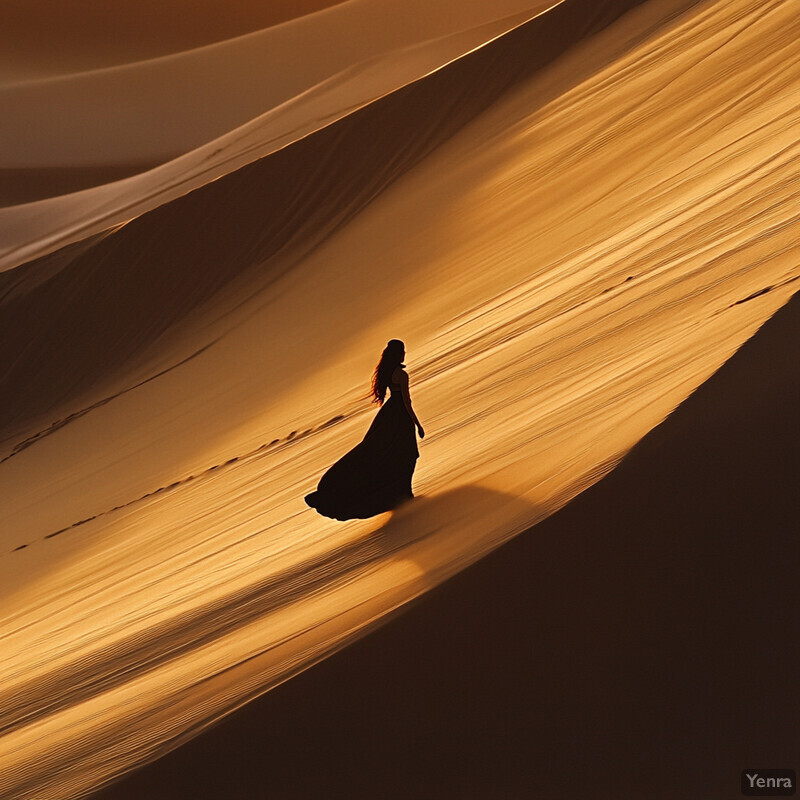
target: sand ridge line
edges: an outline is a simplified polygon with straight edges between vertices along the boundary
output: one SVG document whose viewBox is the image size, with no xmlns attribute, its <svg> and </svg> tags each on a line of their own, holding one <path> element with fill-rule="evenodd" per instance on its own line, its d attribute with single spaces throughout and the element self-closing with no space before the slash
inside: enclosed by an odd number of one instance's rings
<svg viewBox="0 0 800 800">
<path fill-rule="evenodd" d="M 560 11 L 561 6 L 566 5 L 564 0 L 555 4 L 546 11 L 531 19 L 529 23 L 517 26 L 514 30 L 521 30 L 537 20 L 541 20 L 535 29 L 529 29 L 532 36 L 543 25 L 547 33 L 543 46 L 531 46 L 530 51 L 530 57 L 526 60 L 531 62 L 537 70 L 548 63 L 555 59 L 565 48 L 558 45 L 553 45 L 552 42 L 561 41 L 561 34 L 563 28 L 569 28 L 571 31 L 575 26 L 569 21 L 573 14 L 579 17 L 581 16 L 580 8 L 571 10 Z M 448 63 L 448 69 L 455 63 L 468 62 L 464 68 L 466 71 L 466 78 L 474 85 L 472 89 L 477 89 L 480 82 L 478 78 L 484 74 L 481 69 L 478 69 L 482 64 L 485 69 L 486 74 L 501 73 L 498 82 L 498 88 L 501 93 L 519 78 L 519 70 L 511 68 L 507 69 L 497 69 L 498 65 L 494 63 L 497 54 L 489 45 L 488 52 L 482 57 L 483 61 L 475 62 L 475 56 L 476 52 L 483 52 L 488 47 L 482 47 L 472 51 L 463 56 Z M 587 15 L 589 20 L 579 38 L 602 29 L 609 24 L 615 19 L 626 9 L 640 5 L 644 0 L 616 0 L 620 7 L 616 11 L 612 9 L 607 9 L 594 13 L 594 6 L 590 3 L 588 3 L 593 12 Z M 17 253 L 12 260 L 17 264 L 36 258 L 42 255 L 41 251 L 37 250 L 34 252 L 28 249 L 28 245 L 22 245 L 19 247 L 14 246 L 13 251 Z M 61 234 L 56 234 L 53 228 L 49 234 L 47 249 L 55 248 L 67 242 L 61 238 L 62 234 L 69 239 L 73 234 L 62 230 Z M 100 198 L 101 202 L 89 204 L 100 214 L 103 208 L 107 211 L 110 200 L 108 196 L 104 200 Z M 200 158 L 199 150 L 203 150 L 207 159 L 209 148 L 220 147 L 209 141 L 196 151 L 191 151 L 198 154 L 198 159 Z M 15 235 L 19 233 L 20 229 L 19 224 L 19 218 L 12 223 L 9 219 L 9 236 L 16 231 Z M 423 84 L 431 78 L 431 74 L 423 80 L 419 80 L 419 75 L 408 83 L 402 85 L 405 90 L 412 84 Z M 485 98 L 480 99 L 485 92 L 475 91 L 471 91 L 470 96 L 477 95 L 479 99 L 475 101 L 478 105 L 485 105 Z M 329 107 L 325 109 L 320 107 L 311 110 L 318 115 L 321 114 L 327 114 Z M 57 206 L 72 219 L 66 206 Z M 675 2 L 690 3 L 696 2 L 699 0 L 674 0 Z M 513 52 L 509 56 L 508 60 L 510 64 L 515 61 Z M 570 4 L 575 1 L 579 5 L 589 0 L 571 0 Z M 515 38 L 511 43 L 516 45 L 518 51 L 520 42 Z M 184 190 L 188 193 L 191 188 L 200 188 L 196 185 L 192 187 L 187 185 Z M 224 135 L 226 138 L 235 128 L 227 129 Z M 21 254 L 20 248 L 21 246 L 28 254 L 23 258 Z M 162 198 L 158 205 L 168 202 L 166 198 Z M 281 116 L 285 121 L 291 122 L 283 113 Z M 173 198 L 183 194 L 183 190 L 172 196 Z M 388 94 L 394 94 L 397 90 L 391 89 Z M 574 43 L 572 38 L 568 37 L 568 43 Z M 85 233 L 89 233 L 88 229 L 80 228 Z M 52 214 L 48 214 L 48 219 L 53 220 Z M 506 37 L 501 35 L 498 39 L 502 40 Z M 149 177 L 146 182 L 151 184 L 152 182 Z M 252 72 L 252 64 L 247 69 Z M 6 256 L 10 256 L 11 251 L 7 251 Z M 250 123 L 245 123 L 249 126 L 253 121 L 252 117 Z M 189 154 L 185 153 L 181 158 L 184 158 Z M 555 26 L 555 30 L 551 30 L 551 26 Z M 74 229 L 73 233 L 77 233 L 78 229 Z M 124 207 L 130 210 L 130 205 Z M 367 105 L 375 104 L 371 101 Z M 260 134 L 254 138 L 261 138 Z M 269 153 L 262 153 L 265 157 Z M 144 193 L 149 197 L 149 192 Z M 350 3 L 344 3 L 345 7 Z M 163 165 L 156 169 L 162 169 Z M 54 201 L 57 198 L 49 198 Z M 381 96 L 385 99 L 382 91 Z M 139 217 L 139 212 L 135 215 Z M 147 213 L 142 210 L 141 213 Z M 149 199 L 146 204 L 150 203 Z M 309 134 L 313 132 L 309 130 Z"/>
<path fill-rule="evenodd" d="M 301 432 L 294 430 L 284 437 L 275 439 L 241 455 L 232 457 L 223 462 L 211 466 L 198 473 L 177 480 L 170 484 L 158 488 L 130 501 L 118 505 L 112 508 L 74 522 L 70 525 L 45 535 L 39 541 L 50 539 L 82 526 L 97 519 L 127 508 L 154 496 L 172 491 L 200 478 L 207 476 L 215 472 L 232 466 L 237 463 L 252 459 L 268 450 L 276 452 L 285 447 L 307 437 L 313 433 L 324 430 L 345 420 L 352 415 L 338 415 L 315 427 L 309 428 Z M 9 552 L 21 551 L 29 547 L 33 543 L 23 543 Z"/>
<path fill-rule="evenodd" d="M 47 4 L 47 24 L 43 26 L 39 9 L 27 0 L 5 0 L 3 4 L 4 24 L 0 37 L 0 50 L 8 50 L 9 56 L 0 73 L 0 81 L 8 84 L 34 80 L 49 80 L 65 75 L 102 70 L 197 49 L 261 31 L 337 4 L 343 0 L 274 0 L 268 3 L 253 3 L 248 0 L 236 0 L 226 5 L 226 14 L 220 14 L 216 4 L 205 0 L 178 0 L 169 4 L 156 0 L 141 0 L 136 5 L 115 0 L 99 4 L 86 0 L 49 0 Z M 186 15 L 191 15 L 191 26 L 185 23 Z"/>
</svg>

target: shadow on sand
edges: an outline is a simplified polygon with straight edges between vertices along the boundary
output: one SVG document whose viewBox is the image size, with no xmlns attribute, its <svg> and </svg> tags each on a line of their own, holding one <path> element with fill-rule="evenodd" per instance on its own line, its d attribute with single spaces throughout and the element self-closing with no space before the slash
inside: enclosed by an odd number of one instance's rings
<svg viewBox="0 0 800 800">
<path fill-rule="evenodd" d="M 315 596 L 335 593 L 339 587 L 358 581 L 360 577 L 395 560 L 412 561 L 419 573 L 411 590 L 422 593 L 497 546 L 501 540 L 487 541 L 486 531 L 508 530 L 506 538 L 533 519 L 533 510 L 528 504 L 498 492 L 474 486 L 464 486 L 435 497 L 415 499 L 394 512 L 383 525 L 359 539 L 299 563 L 277 573 L 117 641 L 87 658 L 59 667 L 24 684 L 15 686 L 13 692 L 0 694 L 0 734 L 8 733 L 53 713 L 85 701 L 96 695 L 100 687 L 105 691 L 131 681 L 272 614 Z"/>
</svg>

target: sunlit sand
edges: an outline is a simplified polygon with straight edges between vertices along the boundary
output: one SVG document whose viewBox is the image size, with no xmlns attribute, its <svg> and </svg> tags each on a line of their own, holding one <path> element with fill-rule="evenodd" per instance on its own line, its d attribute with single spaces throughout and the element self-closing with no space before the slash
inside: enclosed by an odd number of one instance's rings
<svg viewBox="0 0 800 800">
<path fill-rule="evenodd" d="M 3 622 L 0 628 L 0 782 L 9 797 L 44 800 L 82 796 L 169 749 L 371 629 L 392 612 L 550 515 L 611 471 L 632 447 L 734 354 L 797 291 L 800 181 L 800 22 L 791 2 L 651 0 L 575 39 L 531 73 L 523 67 L 542 30 L 573 2 L 440 3 L 423 19 L 410 4 L 353 0 L 232 39 L 116 65 L 4 83 L 1 170 L 100 169 L 82 190 L 17 204 L 10 189 L 0 219 L 3 428 L 1 448 Z M 366 397 L 370 373 L 385 341 L 404 339 L 416 406 L 427 432 L 415 475 L 417 499 L 391 514 L 342 524 L 321 518 L 302 503 L 321 473 L 361 438 L 375 410 Z M 100 113 L 105 92 L 144 96 L 122 139 L 113 114 Z M 204 87 L 225 63 L 224 72 L 200 105 L 185 102 L 187 84 Z M 465 79 L 471 69 L 498 90 L 483 101 Z M 132 175 L 105 184 L 101 171 L 128 165 Z M 492 64 L 521 65 L 502 77 Z"/>
</svg>

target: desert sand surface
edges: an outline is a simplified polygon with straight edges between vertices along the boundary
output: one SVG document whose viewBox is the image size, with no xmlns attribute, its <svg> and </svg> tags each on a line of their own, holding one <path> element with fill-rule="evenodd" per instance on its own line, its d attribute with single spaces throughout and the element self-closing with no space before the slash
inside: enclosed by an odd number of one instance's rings
<svg viewBox="0 0 800 800">
<path fill-rule="evenodd" d="M 0 83 L 14 83 L 105 68 L 131 62 L 145 60 L 200 47 L 277 25 L 337 4 L 340 0 L 272 0 L 268 3 L 255 3 L 248 0 L 229 0 L 223 8 L 214 0 L 140 0 L 135 4 L 112 0 L 99 4 L 90 0 L 6 0 L 3 4 L 3 25 L 0 29 Z"/>
<path fill-rule="evenodd" d="M 323 786 L 328 797 L 460 797 L 735 798 L 742 764 L 792 764 L 796 758 L 800 704 L 796 683 L 800 654 L 793 631 L 800 607 L 796 567 L 799 554 L 794 522 L 800 513 L 798 440 L 800 305 L 796 296 L 662 424 L 638 443 L 617 469 L 561 510 L 424 596 L 398 619 L 251 704 L 189 744 L 98 795 L 98 800 L 178 800 L 265 796 L 311 799 Z"/>
<path fill-rule="evenodd" d="M 393 91 L 432 72 L 554 5 L 550 0 L 503 0 L 488 6 L 480 0 L 459 3 L 457 14 L 445 0 L 413 4 L 405 0 L 352 0 L 288 22 L 208 46 L 117 67 L 0 87 L 0 102 L 6 112 L 0 130 L 0 173 L 15 181 L 1 192 L 14 200 L 14 184 L 22 186 L 14 208 L 0 209 L 0 270 L 9 269 L 71 243 L 119 225 L 257 159 L 273 153 Z M 73 170 L 73 193 L 28 202 L 43 170 Z M 134 164 L 143 170 L 123 180 L 91 186 L 91 175 L 130 174 Z"/>
<path fill-rule="evenodd" d="M 697 651 L 697 674 L 711 676 L 731 645 L 732 629 L 699 647 L 700 627 L 684 628 L 687 596 L 711 606 L 699 569 L 725 536 L 718 505 L 744 496 L 740 477 L 713 486 L 679 507 L 694 521 L 662 514 L 663 490 L 636 506 L 646 473 L 675 484 L 692 440 L 708 464 L 729 458 L 730 431 L 747 437 L 747 465 L 784 487 L 796 483 L 793 377 L 784 363 L 742 357 L 726 391 L 692 395 L 734 355 L 795 293 L 800 283 L 797 258 L 800 95 L 798 18 L 791 3 L 774 0 L 521 3 L 437 3 L 438 14 L 419 15 L 409 3 L 351 0 L 237 38 L 123 66 L 27 81 L 0 90 L 10 103 L 65 117 L 62 138 L 52 126 L 24 138 L 17 115 L 6 127 L 6 170 L 121 166 L 132 153 L 168 161 L 125 178 L 0 209 L 0 406 L 1 580 L 0 781 L 12 798 L 52 800 L 85 796 L 203 732 L 221 718 L 343 648 L 516 536 L 480 570 L 491 588 L 465 611 L 481 630 L 481 609 L 501 609 L 521 647 L 538 659 L 548 638 L 574 655 L 591 649 L 638 586 L 619 564 L 638 557 L 645 593 L 619 638 L 630 699 L 666 698 L 659 718 L 625 715 L 609 731 L 610 753 L 635 729 L 637 741 L 675 743 L 674 703 L 649 679 L 663 645 L 681 635 L 683 668 Z M 366 399 L 369 377 L 386 340 L 405 340 L 415 406 L 426 427 L 412 503 L 373 519 L 339 523 L 319 517 L 302 502 L 324 470 L 362 437 L 376 409 Z M 617 685 L 608 661 L 576 701 L 574 675 L 552 660 L 536 662 L 552 726 L 540 728 L 534 709 L 519 718 L 519 756 L 545 742 L 551 776 L 529 787 L 553 797 L 558 776 L 584 757 Z M 176 103 L 180 85 L 203 86 L 224 52 L 228 71 L 205 95 L 204 113 L 221 129 L 191 137 L 188 111 L 163 139 L 139 119 L 121 144 L 77 100 L 86 88 L 156 74 L 145 101 Z M 715 579 L 732 605 L 766 612 L 790 605 L 789 505 L 778 519 L 764 514 L 766 553 L 788 549 L 765 601 L 720 573 Z M 747 743 L 771 712 L 748 704 L 740 717 L 686 725 L 701 743 L 724 723 L 732 743 L 715 763 L 732 765 Z M 765 697 L 784 684 L 753 659 L 728 668 L 721 686 L 752 686 Z M 520 617 L 505 552 L 519 552 L 519 564 L 548 574 Z M 257 108 L 248 51 L 274 58 L 267 41 L 283 43 L 281 69 Z M 756 406 L 786 434 L 779 463 L 769 461 L 776 432 L 754 439 L 742 421 Z M 569 551 L 576 581 L 566 584 L 534 562 L 547 547 Z M 679 602 L 665 599 L 686 552 L 687 529 L 701 536 Z M 624 796 L 651 796 L 675 777 L 659 773 L 649 785 L 634 769 Z M 46 98 L 57 82 L 77 104 L 59 107 Z M 659 431 L 676 443 L 657 472 Z M 102 146 L 85 147 L 79 131 L 88 120 Z M 516 668 L 506 644 L 493 662 L 499 671 Z M 719 774 L 708 777 L 709 797 L 723 797 Z M 770 487 L 753 478 L 753 493 L 768 498 Z M 729 569 L 745 563 L 740 540 Z M 484 786 L 503 786 L 499 767 Z M 782 716 L 775 730 L 797 736 Z M 423 780 L 411 796 L 431 796 Z M 608 533 L 593 530 L 604 512 Z M 609 582 L 592 571 L 607 563 Z M 696 761 L 675 755 L 689 773 Z M 589 606 L 597 628 L 580 615 Z"/>
<path fill-rule="evenodd" d="M 316 89 L 340 94 L 337 100 L 349 112 L 355 105 L 352 91 L 339 86 L 360 73 L 369 101 L 433 70 L 557 3 L 550 0 L 497 0 L 490 8 L 480 0 L 461 0 L 456 13 L 446 0 L 380 0 L 352 0 L 251 33 L 200 47 L 102 69 L 0 86 L 0 97 L 7 115 L 0 130 L 4 167 L 97 166 L 131 162 L 166 161 L 222 136 L 270 110 L 283 106 Z M 417 74 L 402 72 L 408 61 L 411 70 L 423 63 Z M 400 80 L 383 86 L 399 73 Z"/>
</svg>

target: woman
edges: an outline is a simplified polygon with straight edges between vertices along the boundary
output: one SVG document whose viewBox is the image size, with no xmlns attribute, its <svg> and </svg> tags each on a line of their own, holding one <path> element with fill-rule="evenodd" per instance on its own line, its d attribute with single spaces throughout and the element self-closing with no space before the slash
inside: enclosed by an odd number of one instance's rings
<svg viewBox="0 0 800 800">
<path fill-rule="evenodd" d="M 371 395 L 373 401 L 381 406 L 362 442 L 335 463 L 321 478 L 316 491 L 305 497 L 306 503 L 323 515 L 340 520 L 370 517 L 391 509 L 413 496 L 411 482 L 418 455 L 415 427 L 421 440 L 425 434 L 413 409 L 409 392 L 409 379 L 404 367 L 405 348 L 402 341 L 394 339 L 389 341 L 373 374 Z M 384 403 L 387 387 L 391 393 L 389 399 Z"/>
</svg>

